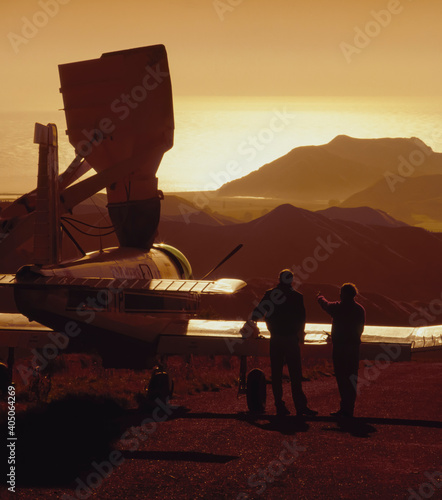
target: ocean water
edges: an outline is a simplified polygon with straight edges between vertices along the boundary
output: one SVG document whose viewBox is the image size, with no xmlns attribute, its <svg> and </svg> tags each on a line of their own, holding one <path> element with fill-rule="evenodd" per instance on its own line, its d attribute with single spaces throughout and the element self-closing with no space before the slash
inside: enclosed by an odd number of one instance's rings
<svg viewBox="0 0 442 500">
<path fill-rule="evenodd" d="M 399 137 L 418 137 L 436 151 L 442 152 L 442 97 L 425 98 L 387 97 L 383 98 L 335 97 L 174 97 L 175 133 L 174 147 L 166 153 L 158 171 L 160 189 L 167 192 L 180 191 L 212 190 L 229 181 L 243 176 L 299 146 L 324 144 L 341 134 L 362 138 Z M 34 122 L 48 123 L 53 122 L 58 125 L 60 149 L 59 154 L 60 171 L 68 166 L 74 157 L 74 152 L 64 132 L 66 125 L 63 111 L 0 113 L 0 194 L 20 194 L 32 190 L 36 184 L 38 146 L 33 143 Z"/>
</svg>

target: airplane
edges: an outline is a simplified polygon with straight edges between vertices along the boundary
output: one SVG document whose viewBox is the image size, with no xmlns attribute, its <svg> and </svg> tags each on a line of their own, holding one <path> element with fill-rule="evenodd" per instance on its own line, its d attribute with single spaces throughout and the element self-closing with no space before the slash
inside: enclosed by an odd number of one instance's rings
<svg viewBox="0 0 442 500">
<path fill-rule="evenodd" d="M 247 373 L 247 356 L 268 356 L 270 334 L 262 321 L 256 327 L 247 321 L 211 321 L 199 319 L 197 311 L 203 294 L 234 294 L 247 285 L 243 280 L 229 279 L 194 279 L 189 261 L 179 250 L 167 244 L 155 243 L 163 194 L 158 189 L 157 171 L 164 153 L 173 146 L 174 125 L 171 82 L 166 50 L 163 44 L 102 54 L 101 58 L 60 65 L 59 70 L 69 141 L 76 151 L 75 159 L 63 174 L 58 174 L 58 132 L 55 124 L 35 124 L 34 142 L 39 146 L 37 190 L 23 196 L 0 212 L 1 233 L 0 260 L 4 260 L 22 244 L 33 240 L 33 263 L 22 266 L 15 274 L 0 274 L 0 290 L 8 295 L 13 306 L 0 312 L 0 345 L 8 349 L 8 361 L 0 366 L 0 389 L 11 383 L 16 351 L 24 347 L 34 354 L 33 367 L 44 366 L 63 352 L 94 351 L 99 352 L 105 367 L 145 369 L 155 357 L 177 354 L 233 355 L 241 357 L 239 393 L 246 394 L 249 410 L 263 410 L 266 398 L 266 380 L 262 371 L 255 369 Z M 62 260 L 62 242 L 68 239 L 82 252 L 80 247 L 66 226 L 66 217 L 80 203 L 103 189 L 107 191 L 108 211 L 112 226 L 101 230 L 115 230 L 119 246 L 88 253 L 76 259 Z M 397 359 L 408 359 L 413 346 L 437 331 L 409 328 L 368 327 L 365 332 L 364 353 L 372 358 L 391 342 L 399 348 Z M 307 324 L 305 348 L 330 357 L 329 325 Z M 170 382 L 164 369 L 156 369 L 149 386 L 166 398 L 170 395 Z M 19 365 L 19 373 L 26 381 L 31 375 L 29 369 Z M 212 272 L 241 248 L 239 244 Z M 92 168 L 96 173 L 80 181 Z"/>
</svg>

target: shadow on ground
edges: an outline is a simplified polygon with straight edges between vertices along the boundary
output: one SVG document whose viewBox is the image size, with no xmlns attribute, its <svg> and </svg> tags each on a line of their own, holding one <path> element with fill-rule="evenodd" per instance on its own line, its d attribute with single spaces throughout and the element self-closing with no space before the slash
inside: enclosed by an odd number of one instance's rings
<svg viewBox="0 0 442 500">
<path fill-rule="evenodd" d="M 76 396 L 31 409 L 16 416 L 16 450 L 17 482 L 18 486 L 60 486 L 69 484 L 84 472 L 90 470 L 93 461 L 99 462 L 107 458 L 112 450 L 111 443 L 122 434 L 112 421 L 122 413 L 121 408 L 113 401 L 106 399 L 97 399 L 87 396 Z M 0 435 L 7 437 L 7 423 L 0 425 Z M 4 446 L 2 460 L 6 470 L 7 450 Z M 0 481 L 7 482 L 3 476 Z"/>
<path fill-rule="evenodd" d="M 181 461 L 191 462 L 212 463 L 225 464 L 233 460 L 236 460 L 240 457 L 231 455 L 224 455 L 191 451 L 133 451 L 135 452 L 127 451 L 122 452 L 122 456 L 127 459 L 152 460 Z"/>
</svg>

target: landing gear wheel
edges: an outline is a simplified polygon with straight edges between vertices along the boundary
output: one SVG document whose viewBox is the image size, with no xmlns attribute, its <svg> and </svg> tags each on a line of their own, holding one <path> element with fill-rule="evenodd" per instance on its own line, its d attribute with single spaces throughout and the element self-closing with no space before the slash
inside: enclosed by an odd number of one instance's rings
<svg viewBox="0 0 442 500">
<path fill-rule="evenodd" d="M 153 402 L 159 399 L 164 402 L 165 402 L 171 398 L 173 394 L 174 385 L 173 381 L 171 381 L 167 372 L 163 371 L 156 370 L 152 375 L 148 385 L 147 392 L 147 399 Z"/>
<path fill-rule="evenodd" d="M 266 399 L 266 379 L 264 374 L 262 370 L 258 369 L 254 369 L 250 371 L 247 377 L 247 388 L 246 392 L 247 396 L 247 403 L 249 411 L 255 413 L 261 413 L 265 411 Z"/>
<path fill-rule="evenodd" d="M 4 396 L 6 400 L 6 398 L 8 390 L 9 382 L 10 384 L 9 377 L 8 368 L 5 364 L 0 362 L 0 396 Z"/>
</svg>

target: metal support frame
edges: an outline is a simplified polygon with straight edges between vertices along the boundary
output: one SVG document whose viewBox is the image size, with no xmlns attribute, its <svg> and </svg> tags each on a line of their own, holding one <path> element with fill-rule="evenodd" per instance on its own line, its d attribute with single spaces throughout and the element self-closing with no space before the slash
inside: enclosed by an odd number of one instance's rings
<svg viewBox="0 0 442 500">
<path fill-rule="evenodd" d="M 8 384 L 10 387 L 13 383 L 13 370 L 15 359 L 15 352 L 14 347 L 9 347 L 8 350 L 7 366 L 8 372 Z"/>
<path fill-rule="evenodd" d="M 241 356 L 240 359 L 240 370 L 239 383 L 238 392 L 237 396 L 243 395 L 247 393 L 247 356 Z"/>
</svg>

